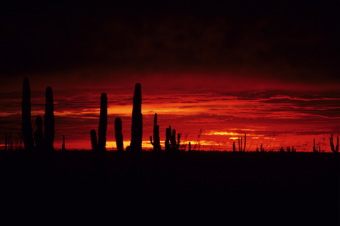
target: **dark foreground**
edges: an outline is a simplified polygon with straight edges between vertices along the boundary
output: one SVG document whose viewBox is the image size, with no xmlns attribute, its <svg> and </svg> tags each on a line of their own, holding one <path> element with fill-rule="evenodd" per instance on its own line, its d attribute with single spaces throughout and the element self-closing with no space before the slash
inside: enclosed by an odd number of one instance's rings
<svg viewBox="0 0 340 226">
<path fill-rule="evenodd" d="M 20 152 L 0 152 L 1 204 L 4 209 L 2 216 L 13 216 L 12 221 L 44 220 L 46 224 L 57 221 L 61 221 L 68 224 L 82 224 L 97 225 L 99 221 L 119 222 L 144 224 L 151 221 L 160 225 L 167 223 L 192 225 L 198 223 L 204 224 L 239 225 L 262 223 L 273 225 L 339 225 L 339 156 L 331 154 L 283 153 L 246 153 L 200 152 L 169 154 L 163 153 L 157 154 L 146 152 L 135 155 L 127 153 L 108 152 L 100 155 L 95 153 L 82 151 L 62 152 L 40 154 Z"/>
</svg>

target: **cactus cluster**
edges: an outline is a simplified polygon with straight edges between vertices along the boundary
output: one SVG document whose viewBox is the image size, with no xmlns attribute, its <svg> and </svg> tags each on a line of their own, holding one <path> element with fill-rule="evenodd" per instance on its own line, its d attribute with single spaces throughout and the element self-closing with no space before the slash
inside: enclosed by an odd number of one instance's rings
<svg viewBox="0 0 340 226">
<path fill-rule="evenodd" d="M 40 151 L 44 149 L 50 151 L 54 150 L 55 125 L 54 114 L 54 109 L 53 92 L 51 87 L 46 87 L 45 98 L 45 110 L 44 133 L 43 130 L 43 119 L 39 116 L 36 117 L 36 130 L 34 133 L 34 139 L 32 134 L 31 113 L 31 106 L 30 95 L 31 97 L 29 80 L 26 76 L 23 81 L 22 106 L 22 133 L 24 144 L 24 149 L 30 151 L 34 149 Z"/>
<path fill-rule="evenodd" d="M 155 113 L 154 117 L 153 132 L 153 136 L 150 136 L 150 141 L 153 146 L 153 151 L 161 151 L 160 139 L 159 130 L 159 125 L 157 123 L 157 113 Z"/>
<path fill-rule="evenodd" d="M 242 137 L 238 137 L 237 142 L 238 140 L 238 151 L 241 152 L 245 152 L 246 150 L 246 135 L 245 133 L 244 138 L 243 140 Z M 233 144 L 232 148 L 233 152 L 236 152 L 236 146 L 234 141 Z"/>
<path fill-rule="evenodd" d="M 106 149 L 106 142 L 107 122 L 107 95 L 106 93 L 102 93 L 101 95 L 100 104 L 100 116 L 98 130 L 98 141 L 97 139 L 97 135 L 95 130 L 91 130 L 90 133 L 92 149 L 94 151 L 105 151 Z"/>
<path fill-rule="evenodd" d="M 165 151 L 179 151 L 180 149 L 180 138 L 181 136 L 179 132 L 177 135 L 177 141 L 176 138 L 176 131 L 175 129 L 171 129 L 171 127 L 170 125 L 167 129 L 166 127 L 166 132 L 165 147 Z"/>
</svg>

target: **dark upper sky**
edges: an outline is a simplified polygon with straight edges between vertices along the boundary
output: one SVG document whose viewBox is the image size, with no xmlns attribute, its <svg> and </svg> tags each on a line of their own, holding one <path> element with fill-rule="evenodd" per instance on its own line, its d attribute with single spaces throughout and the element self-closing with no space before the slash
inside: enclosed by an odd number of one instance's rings
<svg viewBox="0 0 340 226">
<path fill-rule="evenodd" d="M 77 70 L 90 70 L 137 72 L 142 71 L 151 72 L 206 71 L 243 70 L 248 72 L 250 76 L 261 75 L 289 81 L 307 80 L 312 83 L 325 83 L 336 84 L 340 83 L 338 60 L 339 18 L 340 1 L 293 1 L 289 3 L 282 1 L 233 1 L 215 2 L 177 1 L 169 3 L 165 1 L 130 1 L 105 3 L 96 1 L 59 1 L 59 3 L 38 1 L 22 2 L 18 1 L 1 5 L 0 24 L 1 29 L 0 42 L 0 76 L 4 78 L 35 74 L 64 73 Z"/>
</svg>

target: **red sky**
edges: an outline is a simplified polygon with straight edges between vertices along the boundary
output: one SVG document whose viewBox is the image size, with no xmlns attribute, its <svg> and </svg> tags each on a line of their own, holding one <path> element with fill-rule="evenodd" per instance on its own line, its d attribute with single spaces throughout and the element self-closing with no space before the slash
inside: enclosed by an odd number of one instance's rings
<svg viewBox="0 0 340 226">
<path fill-rule="evenodd" d="M 8 132 L 17 133 L 20 129 L 20 107 L 22 79 L 26 76 L 30 77 L 32 96 L 32 116 L 43 115 L 45 86 L 52 86 L 54 91 L 56 124 L 56 148 L 60 147 L 61 137 L 64 133 L 68 148 L 90 148 L 89 130 L 98 128 L 100 93 L 107 92 L 109 104 L 108 147 L 112 146 L 114 117 L 122 117 L 124 138 L 128 144 L 130 134 L 133 86 L 136 82 L 142 83 L 145 148 L 149 147 L 149 137 L 152 133 L 152 119 L 154 112 L 158 113 L 162 141 L 166 126 L 171 125 L 181 133 L 184 141 L 197 142 L 198 133 L 202 128 L 201 143 L 205 150 L 230 150 L 233 139 L 247 132 L 248 138 L 247 148 L 254 151 L 261 143 L 268 149 L 294 145 L 300 151 L 309 151 L 314 137 L 324 150 L 329 151 L 328 138 L 330 133 L 339 134 L 340 100 L 340 87 L 337 44 L 339 17 L 335 10 L 340 4 L 320 3 L 311 0 L 308 4 L 299 2 L 276 5 L 267 1 L 258 2 L 242 1 L 238 3 L 232 1 L 218 5 L 187 4 L 184 0 L 180 5 L 146 3 L 142 6 L 135 2 L 116 5 L 105 4 L 101 5 L 88 1 L 77 4 L 63 2 L 34 5 L 8 3 L 0 16 L 3 33 L 0 40 L 2 66 L 0 70 L 0 129 L 2 138 Z"/>
</svg>

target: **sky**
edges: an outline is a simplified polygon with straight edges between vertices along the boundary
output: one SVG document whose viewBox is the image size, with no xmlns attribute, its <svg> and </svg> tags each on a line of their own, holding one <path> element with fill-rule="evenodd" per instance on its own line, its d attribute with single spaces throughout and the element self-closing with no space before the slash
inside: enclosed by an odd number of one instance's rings
<svg viewBox="0 0 340 226">
<path fill-rule="evenodd" d="M 165 134 L 165 128 L 170 125 L 183 135 L 183 145 L 189 141 L 204 150 L 230 150 L 233 141 L 246 133 L 248 137 L 247 149 L 254 150 L 262 144 L 268 150 L 294 145 L 300 151 L 311 151 L 314 138 L 323 150 L 329 151 L 328 137 L 331 133 L 340 134 L 340 80 L 338 63 L 339 17 L 340 2 L 336 1 L 296 1 L 292 2 L 250 1 L 213 1 L 209 3 L 184 1 L 168 3 L 160 1 L 127 1 L 116 3 L 85 1 L 34 2 L 28 3 L 20 2 L 8 3 L 1 7 L 0 66 L 0 117 L 1 145 L 5 133 L 19 134 L 20 130 L 20 112 L 22 80 L 26 76 L 30 78 L 32 97 L 32 123 L 36 115 L 44 115 L 44 89 L 51 85 L 54 92 L 56 124 L 56 148 L 61 147 L 61 136 L 66 135 L 66 146 L 75 149 L 79 148 L 90 149 L 89 130 L 98 128 L 100 96 L 102 92 L 107 92 L 109 106 L 108 149 L 114 148 L 113 120 L 117 117 L 122 117 L 125 146 L 129 144 L 131 123 L 133 85 L 138 82 L 142 84 L 144 129 L 143 146 L 150 149 L 149 137 L 152 133 L 153 114 L 158 113 L 162 141 Z"/>
</svg>

